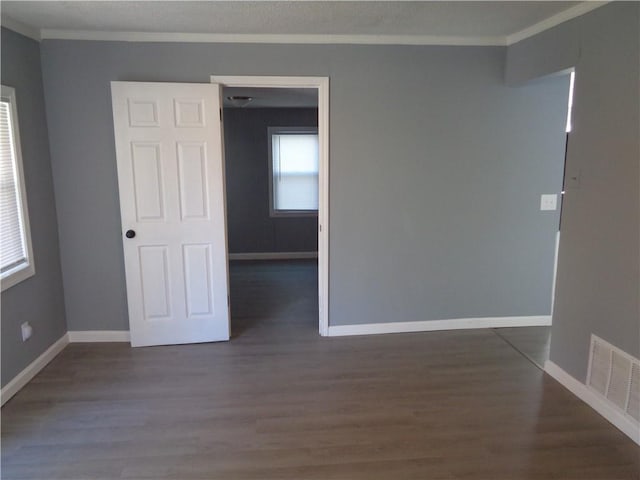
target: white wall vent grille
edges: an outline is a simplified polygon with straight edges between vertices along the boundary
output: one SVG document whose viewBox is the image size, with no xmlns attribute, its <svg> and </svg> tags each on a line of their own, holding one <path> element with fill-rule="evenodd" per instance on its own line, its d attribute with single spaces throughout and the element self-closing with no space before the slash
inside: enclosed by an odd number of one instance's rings
<svg viewBox="0 0 640 480">
<path fill-rule="evenodd" d="M 587 386 L 602 396 L 620 411 L 640 423 L 640 361 L 616 347 L 592 334 L 587 381 Z"/>
<path fill-rule="evenodd" d="M 637 421 L 640 422 L 640 367 L 637 363 L 632 366 L 632 376 L 630 392 L 630 396 L 627 408 L 627 412 Z"/>
</svg>

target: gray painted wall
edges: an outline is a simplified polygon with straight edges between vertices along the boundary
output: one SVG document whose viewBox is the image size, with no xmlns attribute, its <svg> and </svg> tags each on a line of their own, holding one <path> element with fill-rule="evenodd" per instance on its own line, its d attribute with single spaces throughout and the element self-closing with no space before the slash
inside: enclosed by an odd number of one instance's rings
<svg viewBox="0 0 640 480">
<path fill-rule="evenodd" d="M 317 127 L 318 111 L 314 108 L 226 108 L 224 114 L 226 192 L 227 196 L 227 221 L 229 253 L 267 252 L 284 252 L 317 251 L 317 216 L 309 217 L 271 217 L 269 210 L 269 163 L 268 127 L 285 126 Z"/>
<path fill-rule="evenodd" d="M 504 85 L 504 47 L 456 47 L 135 43 L 45 40 L 41 45 L 60 236 L 69 330 L 128 329 L 109 82 L 113 80 L 209 82 L 209 75 L 309 75 L 330 77 L 330 321 L 331 325 L 494 316 L 549 315 L 557 213 L 539 212 L 539 194 L 561 191 L 567 80 L 561 77 L 519 89 Z"/>
<path fill-rule="evenodd" d="M 533 37 L 524 40 L 508 48 L 506 56 L 505 77 L 507 84 L 514 85 L 523 84 L 534 79 L 538 79 L 544 75 L 556 74 L 572 68 L 577 62 L 580 56 L 579 28 L 581 20 L 579 18 L 563 23 L 560 27 L 547 30 Z"/>
<path fill-rule="evenodd" d="M 582 382 L 586 377 L 590 334 L 594 333 L 632 355 L 640 358 L 640 309 L 639 305 L 640 191 L 639 91 L 640 79 L 640 3 L 615 2 L 538 36 L 509 47 L 507 70 L 512 77 L 529 78 L 550 73 L 556 68 L 566 68 L 566 64 L 548 63 L 545 56 L 566 50 L 568 42 L 572 51 L 578 44 L 580 55 L 575 62 L 574 127 L 568 142 L 567 175 L 580 175 L 579 185 L 567 184 L 563 215 L 558 269 L 557 290 L 551 346 L 551 360 Z"/>
<path fill-rule="evenodd" d="M 58 231 L 52 178 L 40 63 L 40 48 L 37 42 L 2 28 L 1 80 L 3 85 L 15 87 L 23 160 L 36 272 L 34 276 L 1 293 L 1 383 L 4 387 L 11 379 L 33 361 L 66 332 L 65 316 L 58 242 Z M 34 335 L 24 344 L 21 339 L 20 324 L 28 320 L 34 329 Z"/>
</svg>

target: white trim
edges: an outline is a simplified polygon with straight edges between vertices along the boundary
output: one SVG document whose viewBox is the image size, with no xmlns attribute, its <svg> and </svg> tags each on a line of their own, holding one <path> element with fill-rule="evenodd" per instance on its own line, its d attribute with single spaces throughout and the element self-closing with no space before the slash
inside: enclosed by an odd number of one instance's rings
<svg viewBox="0 0 640 480">
<path fill-rule="evenodd" d="M 318 252 L 304 251 L 306 252 L 261 252 L 239 253 L 230 253 L 228 256 L 229 260 L 272 260 L 295 259 L 313 259 L 318 258 Z"/>
<path fill-rule="evenodd" d="M 329 77 L 289 76 L 226 76 L 212 75 L 210 78 L 212 83 L 217 83 L 225 86 L 262 88 L 266 87 L 279 88 L 298 88 L 302 87 L 318 89 L 318 125 L 319 147 L 319 173 L 318 177 L 319 189 L 318 224 L 318 260 L 319 334 L 326 337 L 329 333 L 329 222 Z"/>
<path fill-rule="evenodd" d="M 573 377 L 556 364 L 550 360 L 546 360 L 544 368 L 545 372 L 547 373 L 581 400 L 587 404 L 608 421 L 630 438 L 637 444 L 640 445 L 640 429 L 636 423 L 630 418 L 608 404 L 604 399 L 591 390 L 584 384 Z"/>
<path fill-rule="evenodd" d="M 580 16 L 592 11 L 611 2 L 609 1 L 585 1 L 577 5 L 554 15 L 533 25 L 522 30 L 506 36 L 505 44 L 509 46 L 566 22 Z"/>
<path fill-rule="evenodd" d="M 69 343 L 92 343 L 115 342 L 130 342 L 130 332 L 127 330 L 117 330 L 115 331 L 69 331 L 68 334 Z"/>
<path fill-rule="evenodd" d="M 3 405 L 11 398 L 31 380 L 64 349 L 69 342 L 67 333 L 65 333 L 43 353 L 18 374 L 1 389 L 0 396 L 0 405 Z"/>
<path fill-rule="evenodd" d="M 329 326 L 328 336 L 340 336 L 363 335 L 397 333 L 420 332 L 467 329 L 501 328 L 506 327 L 551 326 L 551 316 L 520 316 L 518 317 L 493 317 L 452 319 L 425 321 L 396 322 L 369 324 Z"/>
<path fill-rule="evenodd" d="M 36 270 L 31 235 L 28 203 L 24 173 L 24 167 L 21 142 L 20 127 L 15 89 L 9 86 L 1 85 L 0 95 L 3 101 L 8 102 L 10 106 L 10 117 L 11 133 L 13 137 L 15 158 L 16 189 L 17 187 L 19 217 L 21 222 L 21 228 L 22 238 L 25 250 L 26 262 L 17 266 L 13 269 L 0 274 L 0 290 L 3 291 L 35 275 Z"/>
<path fill-rule="evenodd" d="M 2 15 L 0 22 L 2 27 L 6 28 L 12 31 L 37 41 L 41 41 L 40 31 L 36 28 L 30 26 L 19 21 L 13 19 L 4 15 Z"/>
<path fill-rule="evenodd" d="M 319 301 L 319 333 L 323 336 L 328 335 L 329 321 L 329 202 L 329 131 L 329 77 L 319 78 L 318 95 L 318 122 L 320 163 L 319 168 L 319 199 L 318 222 L 319 231 L 318 238 Z"/>
<path fill-rule="evenodd" d="M 0 290 L 4 291 L 35 275 L 35 267 L 32 260 L 31 262 L 21 264 L 3 273 L 4 277 L 0 278 Z M 31 241 L 26 242 L 28 252 L 31 248 Z M 29 241 L 30 237 L 28 237 Z"/>
<path fill-rule="evenodd" d="M 226 86 L 237 88 L 310 88 L 319 88 L 328 87 L 328 77 L 292 76 L 244 76 L 222 75 L 211 75 L 210 79 L 212 83 L 217 83 Z M 320 108 L 320 98 L 318 102 Z M 317 129 L 320 130 L 320 124 Z"/>
<path fill-rule="evenodd" d="M 42 39 L 143 42 L 225 43 L 258 44 L 353 44 L 376 45 L 430 45 L 453 46 L 505 46 L 506 36 L 468 36 L 412 35 L 362 35 L 352 34 L 342 35 L 320 34 L 226 34 L 204 33 L 150 32 L 121 32 L 42 29 L 40 35 Z"/>
</svg>

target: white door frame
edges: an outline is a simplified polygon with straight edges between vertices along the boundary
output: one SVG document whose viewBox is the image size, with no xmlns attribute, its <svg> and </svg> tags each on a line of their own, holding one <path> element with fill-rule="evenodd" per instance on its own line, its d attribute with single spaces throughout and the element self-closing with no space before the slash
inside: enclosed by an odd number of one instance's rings
<svg viewBox="0 0 640 480">
<path fill-rule="evenodd" d="M 224 87 L 271 88 L 316 88 L 318 92 L 318 127 L 319 149 L 319 179 L 318 238 L 319 332 L 322 336 L 328 336 L 329 274 L 329 77 L 289 76 L 226 76 L 212 75 L 210 79 L 212 83 L 217 83 Z"/>
</svg>

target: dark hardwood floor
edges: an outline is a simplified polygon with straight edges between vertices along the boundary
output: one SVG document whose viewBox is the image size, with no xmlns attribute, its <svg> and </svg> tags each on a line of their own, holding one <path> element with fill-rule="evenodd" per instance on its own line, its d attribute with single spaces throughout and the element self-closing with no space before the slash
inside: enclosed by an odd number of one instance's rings
<svg viewBox="0 0 640 480">
<path fill-rule="evenodd" d="M 298 480 L 419 479 L 523 479 L 638 480 L 640 471 L 639 447 L 490 330 L 475 330 L 333 338 L 318 337 L 315 265 L 311 262 L 234 264 L 231 273 L 234 339 L 226 343 L 132 349 L 126 344 L 71 344 L 2 409 L 2 479 L 293 479 Z"/>
<path fill-rule="evenodd" d="M 267 336 L 287 335 L 316 337 L 318 333 L 318 285 L 316 260 L 298 260 L 294 261 L 242 261 L 230 262 L 230 286 L 232 329 L 232 339 L 246 335 Z"/>
</svg>

